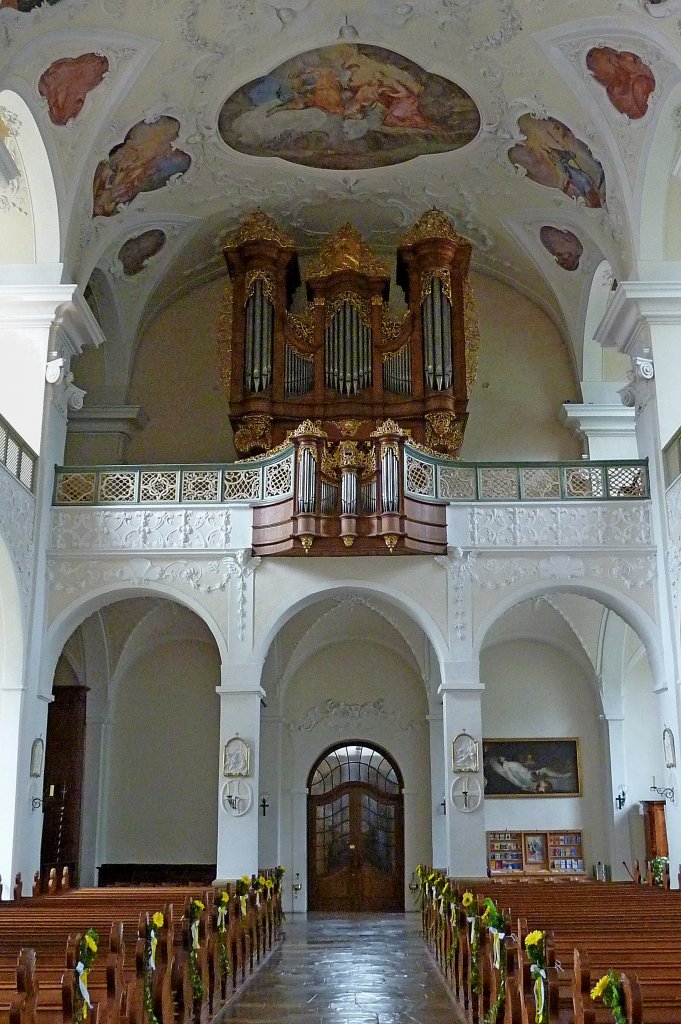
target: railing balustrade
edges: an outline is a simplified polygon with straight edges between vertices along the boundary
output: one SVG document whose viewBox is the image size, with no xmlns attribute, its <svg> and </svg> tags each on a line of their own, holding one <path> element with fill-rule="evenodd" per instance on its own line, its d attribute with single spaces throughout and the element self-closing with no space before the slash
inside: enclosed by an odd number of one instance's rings
<svg viewBox="0 0 681 1024">
<path fill-rule="evenodd" d="M 4 465 L 9 472 L 30 491 L 33 491 L 35 476 L 35 469 L 38 457 L 20 436 L 1 415 L 0 418 L 0 464 Z"/>
</svg>

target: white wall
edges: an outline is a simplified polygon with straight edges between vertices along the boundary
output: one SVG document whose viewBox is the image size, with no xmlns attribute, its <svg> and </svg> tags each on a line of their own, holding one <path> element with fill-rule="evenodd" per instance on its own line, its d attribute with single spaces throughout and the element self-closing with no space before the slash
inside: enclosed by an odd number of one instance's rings
<svg viewBox="0 0 681 1024">
<path fill-rule="evenodd" d="M 485 801 L 486 830 L 583 829 L 584 852 L 587 871 L 598 860 L 607 862 L 607 831 L 604 827 L 605 760 L 603 756 L 598 702 L 592 685 L 571 657 L 548 644 L 529 640 L 514 640 L 500 643 L 483 651 L 481 658 L 481 680 L 485 686 L 482 704 L 483 733 L 485 738 L 501 738 L 578 737 L 580 752 L 583 794 L 581 798 L 558 797 L 489 799 Z"/>
<path fill-rule="evenodd" d="M 182 862 L 215 863 L 217 844 L 216 788 L 219 768 L 219 702 L 215 690 L 220 678 L 217 648 L 185 639 L 177 643 L 165 640 L 154 650 L 147 650 L 119 682 L 112 701 L 106 793 L 106 834 L 100 842 L 101 862 Z"/>
<path fill-rule="evenodd" d="M 632 850 L 632 859 L 638 859 L 641 864 L 645 858 L 643 822 L 639 801 L 658 799 L 658 795 L 650 791 L 653 773 L 656 777 L 656 785 L 667 786 L 667 774 L 664 768 L 662 740 L 662 726 L 658 720 L 655 696 L 652 689 L 652 681 L 647 659 L 643 656 L 634 660 L 628 667 L 623 682 L 624 741 L 627 778 L 623 780 L 627 788 L 627 818 Z"/>
</svg>

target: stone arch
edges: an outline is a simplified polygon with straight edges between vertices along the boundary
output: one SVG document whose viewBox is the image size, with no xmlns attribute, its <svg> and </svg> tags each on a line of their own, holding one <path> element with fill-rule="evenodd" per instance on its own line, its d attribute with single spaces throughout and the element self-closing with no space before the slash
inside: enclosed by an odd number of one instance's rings
<svg viewBox="0 0 681 1024">
<path fill-rule="evenodd" d="M 352 579 L 326 581 L 322 584 L 312 581 L 306 590 L 300 589 L 292 595 L 285 608 L 280 612 L 276 613 L 264 624 L 255 640 L 254 647 L 255 660 L 262 665 L 274 640 L 283 627 L 295 614 L 320 600 L 330 597 L 340 598 L 357 594 L 372 595 L 401 610 L 422 629 L 432 647 L 441 667 L 448 659 L 448 650 L 445 638 L 438 625 L 416 600 L 378 582 Z"/>
<path fill-rule="evenodd" d="M 2 234 L 11 241 L 3 247 L 4 255 L 0 257 L 0 262 L 14 264 L 60 264 L 62 247 L 57 194 L 54 175 L 40 131 L 29 106 L 15 91 L 0 89 L 0 116 L 7 139 L 0 152 L 5 159 L 0 165 L 0 196 L 4 195 L 6 203 L 17 215 L 13 217 L 14 230 Z M 52 283 L 58 283 L 58 277 Z"/>
<path fill-rule="evenodd" d="M 647 652 L 655 689 L 665 689 L 667 685 L 665 678 L 663 656 L 657 627 L 653 619 L 636 601 L 620 592 L 601 583 L 595 584 L 588 581 L 542 580 L 514 588 L 483 616 L 478 625 L 474 639 L 474 653 L 478 658 L 486 636 L 490 629 L 509 609 L 523 601 L 553 592 L 571 592 L 594 600 L 616 612 L 640 638 Z"/>
<path fill-rule="evenodd" d="M 657 120 L 654 133 L 648 144 L 648 156 L 644 171 L 640 176 L 638 195 L 638 220 L 634 233 L 638 260 L 667 260 L 667 238 L 673 231 L 678 234 L 679 224 L 677 220 L 670 224 L 668 205 L 670 177 L 678 175 L 681 168 L 681 156 L 678 143 L 677 110 L 681 100 L 681 84 L 677 84 L 668 95 Z"/>
</svg>

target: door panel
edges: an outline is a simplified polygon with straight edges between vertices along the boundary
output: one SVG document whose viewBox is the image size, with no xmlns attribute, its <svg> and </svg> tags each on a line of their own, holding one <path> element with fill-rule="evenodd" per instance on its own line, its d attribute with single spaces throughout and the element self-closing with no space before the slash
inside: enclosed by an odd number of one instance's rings
<svg viewBox="0 0 681 1024">
<path fill-rule="evenodd" d="M 361 911 L 402 911 L 404 907 L 403 826 L 403 808 L 401 794 L 387 794 L 372 786 L 358 782 L 349 782 L 330 793 L 309 797 L 309 910 L 342 912 Z"/>
</svg>

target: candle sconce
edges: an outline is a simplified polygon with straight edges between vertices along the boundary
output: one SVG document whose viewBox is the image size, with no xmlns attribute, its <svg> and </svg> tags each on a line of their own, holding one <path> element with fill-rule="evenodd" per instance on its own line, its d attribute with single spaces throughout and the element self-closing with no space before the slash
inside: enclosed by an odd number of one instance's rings
<svg viewBox="0 0 681 1024">
<path fill-rule="evenodd" d="M 673 805 L 675 802 L 675 787 L 658 787 L 655 783 L 655 776 L 653 776 L 652 783 L 650 791 L 655 793 L 664 799 L 669 800 Z"/>
<path fill-rule="evenodd" d="M 416 894 L 418 892 L 419 886 L 416 876 L 416 872 L 412 872 L 411 879 L 408 886 L 409 889 L 412 894 Z"/>
<path fill-rule="evenodd" d="M 293 893 L 297 895 L 297 894 L 301 892 L 302 888 L 302 884 L 299 880 L 300 875 L 297 872 L 295 876 L 297 881 L 292 884 Z"/>
</svg>

